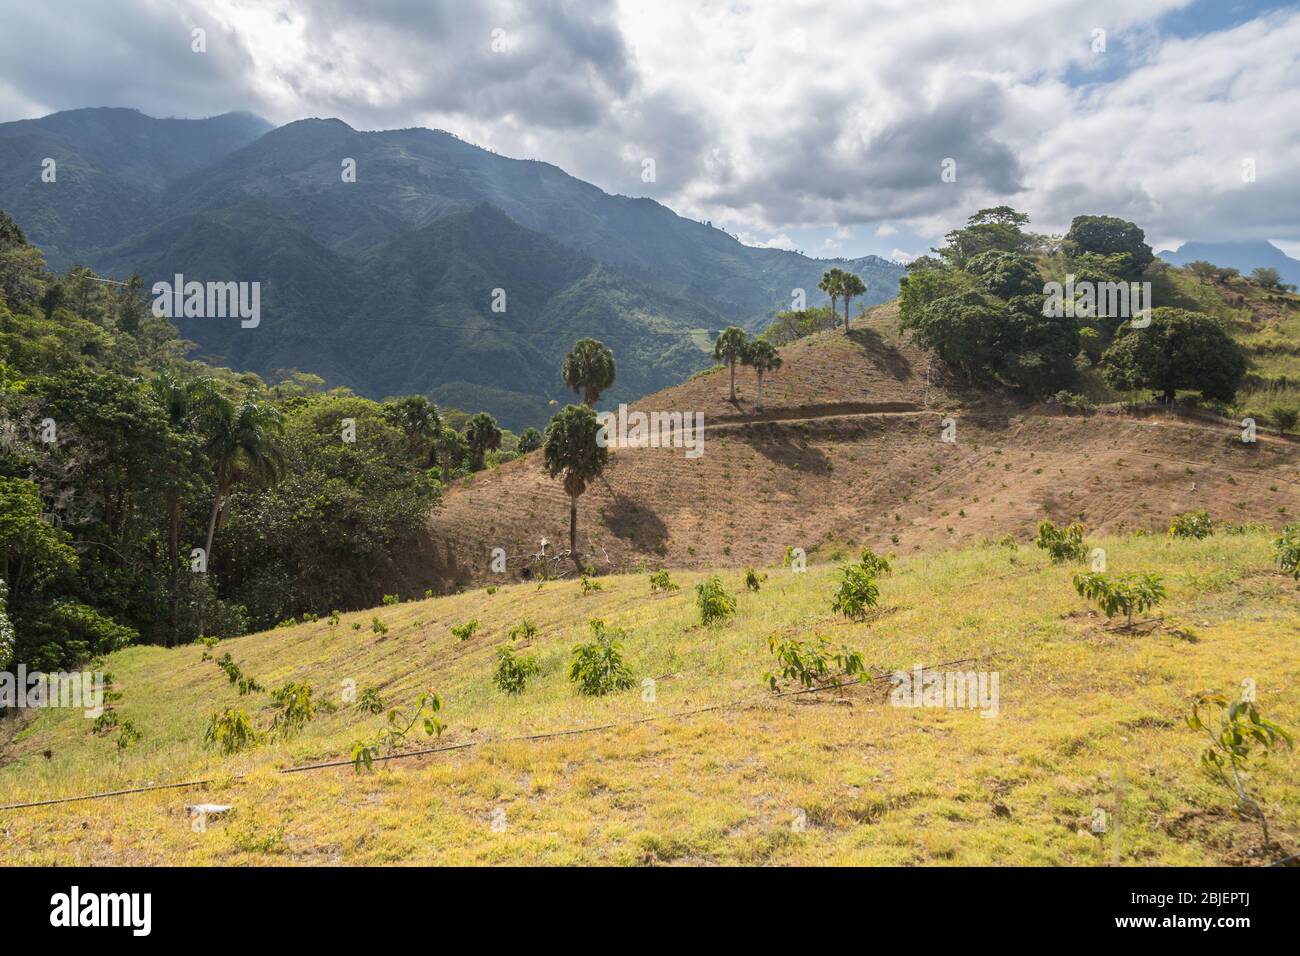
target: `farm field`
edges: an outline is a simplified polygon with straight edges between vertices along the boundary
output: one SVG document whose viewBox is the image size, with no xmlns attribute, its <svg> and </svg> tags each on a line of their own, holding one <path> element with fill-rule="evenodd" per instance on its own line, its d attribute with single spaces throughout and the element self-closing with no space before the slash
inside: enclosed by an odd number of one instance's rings
<svg viewBox="0 0 1300 956">
<path fill-rule="evenodd" d="M 739 603 L 734 620 L 708 628 L 700 624 L 693 591 L 703 574 L 672 571 L 680 591 L 652 595 L 645 573 L 600 577 L 600 590 L 583 594 L 577 581 L 525 583 L 400 604 L 222 641 L 210 653 L 227 654 L 267 689 L 298 680 L 335 705 L 288 739 L 224 757 L 202 746 L 213 711 L 245 707 L 257 729 L 268 728 L 273 707 L 266 692 L 241 697 L 201 646 L 128 648 L 105 660 L 119 695 L 111 707 L 144 735 L 122 751 L 77 711 L 49 710 L 8 723 L 0 801 L 6 804 L 200 779 L 207 785 L 1 812 L 3 864 L 788 864 L 1255 864 L 1300 851 L 1300 794 L 1296 756 L 1283 754 L 1251 769 L 1249 783 L 1266 808 L 1275 847 L 1264 855 L 1257 823 L 1235 816 L 1229 793 L 1207 779 L 1198 760 L 1205 741 L 1183 723 L 1194 694 L 1211 688 L 1233 694 L 1247 678 L 1255 683 L 1261 712 L 1285 727 L 1300 727 L 1300 588 L 1275 568 L 1270 533 L 1255 531 L 1191 541 L 1155 535 L 1089 536 L 1087 545 L 1105 547 L 1111 570 L 1160 572 L 1169 591 L 1152 627 L 1117 630 L 1070 587 L 1077 565 L 1053 565 L 1026 539 L 898 558 L 869 620 L 853 624 L 830 610 L 839 563 L 814 555 L 805 574 L 770 565 L 758 594 L 745 591 L 737 567 L 718 572 Z M 874 677 L 916 666 L 998 674 L 997 717 L 969 709 L 893 707 L 888 681 L 812 694 L 773 696 L 762 680 L 773 665 L 768 638 L 819 634 L 859 652 Z M 440 694 L 445 731 L 435 740 L 413 735 L 403 749 L 452 748 L 358 772 L 349 765 L 287 775 L 280 769 L 349 758 L 354 743 L 384 723 L 340 697 L 346 681 L 377 689 L 387 706 L 409 707 L 426 686 Z M 637 685 L 597 700 L 578 696 L 567 678 L 570 656 L 594 617 L 623 632 L 623 654 Z M 508 697 L 492 684 L 496 652 L 524 617 L 536 622 L 536 636 L 515 640 L 541 667 L 522 694 Z M 183 808 L 193 802 L 229 804 L 233 811 L 195 833 Z M 477 619 L 475 635 L 460 641 L 449 628 Z M 1110 822 L 1104 834 L 1090 829 L 1099 808 Z"/>
</svg>

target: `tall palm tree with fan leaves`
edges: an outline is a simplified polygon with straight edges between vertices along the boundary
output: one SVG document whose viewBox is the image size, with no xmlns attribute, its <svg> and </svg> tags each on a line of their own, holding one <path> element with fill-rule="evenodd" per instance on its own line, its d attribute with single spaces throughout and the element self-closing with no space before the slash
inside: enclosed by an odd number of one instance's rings
<svg viewBox="0 0 1300 956">
<path fill-rule="evenodd" d="M 584 338 L 577 341 L 563 361 L 561 372 L 565 384 L 576 393 L 582 395 L 584 403 L 593 408 L 601 394 L 609 390 L 615 382 L 616 368 L 612 351 L 602 343 L 592 338 Z"/>
<path fill-rule="evenodd" d="M 585 491 L 589 483 L 599 477 L 608 462 L 609 451 L 597 441 L 601 426 L 596 414 L 588 405 L 569 405 L 552 418 L 546 429 L 543 447 L 543 462 L 548 475 L 553 478 L 563 475 L 563 486 L 570 499 L 569 549 L 576 566 L 581 567 L 576 544 L 577 511 L 578 499 Z"/>
<path fill-rule="evenodd" d="M 838 268 L 833 268 L 824 273 L 817 287 L 830 297 L 832 316 L 836 315 L 838 298 L 841 294 L 844 272 Z"/>
<path fill-rule="evenodd" d="M 839 291 L 844 300 L 845 314 L 845 330 L 846 336 L 849 331 L 850 302 L 852 298 L 864 295 L 866 291 L 866 284 L 858 275 L 848 272 L 842 272 L 840 278 Z"/>
<path fill-rule="evenodd" d="M 760 338 L 753 341 L 749 344 L 743 360 L 745 364 L 754 367 L 757 379 L 756 409 L 761 411 L 763 407 L 762 392 L 764 377 L 767 372 L 777 370 L 782 364 L 782 360 L 777 349 L 768 340 Z"/>
<path fill-rule="evenodd" d="M 717 361 L 730 367 L 730 394 L 729 401 L 736 403 L 735 380 L 735 371 L 737 363 L 743 359 L 748 345 L 748 340 L 745 331 L 735 326 L 730 326 L 722 331 L 715 342 L 713 357 Z"/>
</svg>

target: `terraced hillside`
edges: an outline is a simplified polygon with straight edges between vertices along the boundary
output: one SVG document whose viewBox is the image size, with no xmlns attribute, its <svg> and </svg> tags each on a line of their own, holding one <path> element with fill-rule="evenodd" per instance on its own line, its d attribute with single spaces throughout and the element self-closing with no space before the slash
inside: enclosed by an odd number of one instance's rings
<svg viewBox="0 0 1300 956">
<path fill-rule="evenodd" d="M 1032 532 L 1040 521 L 1081 519 L 1100 532 L 1164 531 L 1173 513 L 1204 508 L 1221 521 L 1278 524 L 1300 513 L 1300 442 L 1261 431 L 1256 444 L 1244 444 L 1231 422 L 1161 413 L 1072 413 L 1058 406 L 1015 404 L 965 392 L 940 378 L 925 354 L 898 339 L 892 303 L 869 312 L 866 327 L 846 338 L 842 332 L 824 332 L 783 348 L 784 366 L 767 378 L 762 416 L 753 408 L 753 371 L 740 369 L 737 406 L 727 402 L 728 372 L 716 370 L 636 403 L 645 410 L 703 411 L 706 424 L 704 455 L 690 460 L 680 448 L 615 449 L 603 477 L 581 497 L 578 546 L 601 569 L 762 565 L 780 561 L 788 547 L 829 554 L 859 545 L 903 555 Z M 536 452 L 450 489 L 430 522 L 431 550 L 423 556 L 444 588 L 502 579 L 489 570 L 493 547 L 509 554 L 507 579 L 533 573 L 542 540 L 567 546 L 568 500 L 558 482 L 547 478 Z M 955 443 L 943 442 L 943 419 L 955 419 Z"/>
</svg>

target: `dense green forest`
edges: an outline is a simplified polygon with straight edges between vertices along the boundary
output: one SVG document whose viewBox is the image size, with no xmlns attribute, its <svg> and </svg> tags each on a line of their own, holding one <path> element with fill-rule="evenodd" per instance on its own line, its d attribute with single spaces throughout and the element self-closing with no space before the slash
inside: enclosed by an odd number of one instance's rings
<svg viewBox="0 0 1300 956">
<path fill-rule="evenodd" d="M 108 282 L 79 267 L 57 277 L 14 221 L 0 212 L 0 580 L 0 667 L 20 662 L 41 670 L 68 667 L 133 640 L 169 644 L 266 628 L 295 616 L 372 606 L 389 565 L 419 534 L 445 483 L 514 456 L 520 441 L 487 416 L 438 409 L 420 395 L 374 402 L 293 369 L 269 384 L 257 375 L 216 368 L 185 358 L 191 347 L 168 320 L 153 315 L 141 281 Z M 536 432 L 526 436 L 525 447 L 537 447 Z"/>
</svg>

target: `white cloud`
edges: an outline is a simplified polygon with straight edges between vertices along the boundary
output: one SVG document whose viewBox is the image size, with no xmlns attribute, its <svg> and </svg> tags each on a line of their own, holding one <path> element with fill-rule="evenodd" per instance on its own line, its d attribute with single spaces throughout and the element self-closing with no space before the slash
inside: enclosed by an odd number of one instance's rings
<svg viewBox="0 0 1300 956">
<path fill-rule="evenodd" d="M 55 16 L 36 3 L 6 13 L 0 107 L 20 116 L 90 104 L 135 106 L 158 115 L 199 115 L 246 107 L 280 123 L 305 116 L 337 116 L 360 129 L 429 124 L 510 155 L 545 159 L 612 192 L 654 196 L 689 217 L 724 222 L 765 244 L 852 242 L 839 231 L 866 224 L 854 236 L 938 238 L 982 205 L 1006 202 L 1031 213 L 1036 228 L 1061 232 L 1080 213 L 1113 213 L 1139 222 L 1157 245 L 1164 237 L 1300 240 L 1300 125 L 1290 121 L 1300 107 L 1300 10 L 1283 10 L 1218 33 L 1183 40 L 1162 34 L 1158 19 L 1191 0 L 1024 0 L 767 4 L 706 0 L 579 0 L 563 5 L 487 0 L 474 4 L 444 0 L 281 0 L 275 5 L 227 0 L 127 0 L 112 9 L 84 0 L 77 16 Z M 190 54 L 188 30 L 198 23 L 209 27 L 209 54 Z M 957 159 L 957 182 L 940 181 L 940 161 Z M 1257 182 L 1241 183 L 1241 160 L 1255 158 Z M 512 52 L 492 52 L 492 30 L 503 29 Z M 1090 48 L 1096 27 L 1107 30 L 1106 53 Z M 656 160 L 656 182 L 640 180 L 645 157 Z"/>
</svg>

